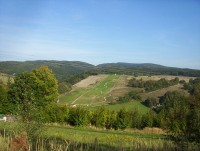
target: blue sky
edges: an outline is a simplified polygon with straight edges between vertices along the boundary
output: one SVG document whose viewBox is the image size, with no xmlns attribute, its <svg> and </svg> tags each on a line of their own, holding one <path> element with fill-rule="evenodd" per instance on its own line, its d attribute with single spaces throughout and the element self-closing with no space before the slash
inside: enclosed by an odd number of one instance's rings
<svg viewBox="0 0 200 151">
<path fill-rule="evenodd" d="M 119 62 L 142 63 L 154 63 L 169 66 L 188 68 L 200 69 L 200 0 L 79 0 L 0 0 L 0 61 L 13 60 L 23 61 L 26 60 L 69 60 L 84 61 L 96 65 L 102 63 Z"/>
</svg>

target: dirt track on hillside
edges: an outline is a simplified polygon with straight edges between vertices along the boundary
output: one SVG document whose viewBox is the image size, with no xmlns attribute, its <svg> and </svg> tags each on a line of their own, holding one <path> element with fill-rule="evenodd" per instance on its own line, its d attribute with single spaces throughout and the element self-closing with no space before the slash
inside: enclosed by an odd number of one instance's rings
<svg viewBox="0 0 200 151">
<path fill-rule="evenodd" d="M 82 88 L 86 88 L 97 83 L 107 76 L 108 75 L 98 75 L 94 76 L 90 76 L 85 79 L 74 85 L 74 87 Z"/>
</svg>

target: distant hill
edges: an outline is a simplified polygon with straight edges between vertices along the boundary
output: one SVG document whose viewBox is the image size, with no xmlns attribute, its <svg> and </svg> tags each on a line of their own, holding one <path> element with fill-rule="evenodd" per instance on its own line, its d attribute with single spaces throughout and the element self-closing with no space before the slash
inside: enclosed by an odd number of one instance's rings
<svg viewBox="0 0 200 151">
<path fill-rule="evenodd" d="M 156 64 L 148 63 L 143 63 L 139 64 L 135 63 L 124 63 L 121 62 L 117 63 L 107 63 L 98 65 L 98 66 L 102 73 L 114 73 L 121 74 L 138 75 L 148 75 L 163 74 L 179 76 L 178 75 L 186 76 L 190 76 L 199 77 L 200 75 L 200 70 L 196 70 L 192 69 L 182 68 L 168 67 Z"/>
<path fill-rule="evenodd" d="M 166 67 L 161 65 L 149 63 L 127 63 L 119 62 L 117 63 L 109 63 L 101 64 L 97 65 L 100 67 L 111 66 L 117 66 L 126 67 L 124 66 L 131 67 L 140 67 L 155 68 L 166 68 Z"/>
<path fill-rule="evenodd" d="M 26 61 L 22 62 L 16 61 L 6 61 L 0 62 L 0 72 L 3 73 L 9 74 L 11 75 L 16 74 L 27 71 L 31 71 L 32 69 L 37 68 L 42 65 L 47 65 L 53 72 L 56 76 L 59 81 L 63 80 L 64 79 L 68 76 L 74 75 L 77 74 L 91 70 L 95 68 L 96 67 L 92 65 L 84 62 L 74 61 L 53 61 L 55 60 L 49 61 L 40 60 L 36 61 Z"/>
<path fill-rule="evenodd" d="M 78 79 L 82 79 L 80 78 L 85 76 L 78 75 L 86 72 L 88 71 L 92 71 L 87 74 L 88 76 L 94 72 L 94 73 L 105 74 L 116 74 L 139 75 L 157 75 L 161 74 L 172 75 L 177 75 L 187 76 L 200 77 L 200 70 L 188 69 L 169 67 L 164 66 L 156 64 L 148 63 L 143 63 L 139 64 L 135 63 L 125 63 L 121 62 L 117 63 L 108 63 L 102 64 L 95 66 L 94 65 L 83 62 L 77 61 L 62 61 L 48 60 L 50 61 L 44 60 L 39 60 L 35 61 L 26 61 L 22 62 L 16 61 L 0 61 L 0 73 L 5 73 L 11 75 L 20 73 L 26 71 L 30 71 L 35 68 L 37 68 L 42 65 L 47 65 L 53 72 L 56 76 L 56 77 L 59 81 L 63 81 L 74 75 L 78 76 Z"/>
</svg>

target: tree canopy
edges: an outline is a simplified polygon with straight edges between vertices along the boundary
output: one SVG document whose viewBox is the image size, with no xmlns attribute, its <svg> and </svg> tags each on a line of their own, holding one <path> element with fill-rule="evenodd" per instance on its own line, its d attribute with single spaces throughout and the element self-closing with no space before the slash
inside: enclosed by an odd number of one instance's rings
<svg viewBox="0 0 200 151">
<path fill-rule="evenodd" d="M 56 101 L 58 94 L 58 86 L 57 81 L 51 70 L 46 66 L 41 66 L 41 67 L 30 72 L 25 72 L 20 74 L 16 76 L 13 84 L 11 84 L 9 89 L 8 94 L 9 99 L 13 106 L 13 112 L 22 115 L 22 118 L 25 118 L 26 120 L 30 120 L 33 118 L 33 113 L 35 113 L 34 115 L 37 115 L 38 111 L 44 108 L 49 104 L 56 102 Z"/>
</svg>

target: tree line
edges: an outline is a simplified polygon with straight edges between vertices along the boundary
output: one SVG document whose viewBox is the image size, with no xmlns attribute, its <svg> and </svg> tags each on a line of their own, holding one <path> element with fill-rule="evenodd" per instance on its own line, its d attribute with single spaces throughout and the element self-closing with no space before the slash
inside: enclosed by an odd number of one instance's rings
<svg viewBox="0 0 200 151">
<path fill-rule="evenodd" d="M 159 80 L 158 81 L 152 80 L 143 81 L 142 79 L 138 80 L 135 78 L 131 78 L 133 79 L 129 80 L 128 86 L 132 87 L 143 88 L 148 92 L 157 90 L 163 88 L 164 88 L 175 85 L 179 83 L 179 79 L 177 76 L 176 78 L 171 80 L 167 80 L 163 78 L 162 78 Z"/>
</svg>

